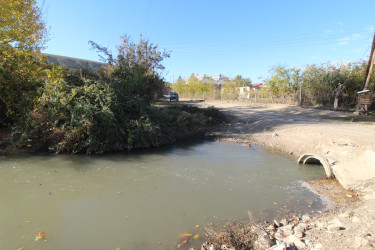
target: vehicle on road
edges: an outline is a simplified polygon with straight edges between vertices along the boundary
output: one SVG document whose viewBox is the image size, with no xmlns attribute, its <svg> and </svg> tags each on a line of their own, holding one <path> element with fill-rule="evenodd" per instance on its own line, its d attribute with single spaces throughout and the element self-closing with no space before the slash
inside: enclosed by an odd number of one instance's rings
<svg viewBox="0 0 375 250">
<path fill-rule="evenodd" d="M 170 95 L 170 99 L 169 97 L 170 101 L 174 100 L 179 101 L 179 97 L 178 93 L 174 92 L 171 92 Z"/>
</svg>

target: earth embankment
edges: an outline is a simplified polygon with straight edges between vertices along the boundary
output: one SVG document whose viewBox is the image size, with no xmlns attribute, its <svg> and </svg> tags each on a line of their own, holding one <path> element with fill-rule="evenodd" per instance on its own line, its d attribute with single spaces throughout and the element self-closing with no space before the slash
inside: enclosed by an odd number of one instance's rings
<svg viewBox="0 0 375 250">
<path fill-rule="evenodd" d="M 198 103 L 199 106 L 215 106 L 232 118 L 230 123 L 215 134 L 224 139 L 237 141 L 260 145 L 266 148 L 283 152 L 296 159 L 304 153 L 312 153 L 322 155 L 330 160 L 334 174 L 340 183 L 347 189 L 362 189 L 374 184 L 375 172 L 375 121 L 359 122 L 358 118 L 352 117 L 352 113 L 347 111 L 333 111 L 325 109 L 300 107 L 280 104 L 258 104 L 238 102 L 210 102 Z M 356 165 L 355 162 L 362 162 Z"/>
</svg>

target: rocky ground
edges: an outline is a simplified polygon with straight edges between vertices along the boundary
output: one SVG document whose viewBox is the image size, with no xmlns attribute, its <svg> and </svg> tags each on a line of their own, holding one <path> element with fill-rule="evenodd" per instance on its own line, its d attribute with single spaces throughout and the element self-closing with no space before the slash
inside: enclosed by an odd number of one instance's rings
<svg viewBox="0 0 375 250">
<path fill-rule="evenodd" d="M 370 118 L 368 122 L 361 122 L 349 112 L 340 112 L 314 108 L 307 108 L 279 104 L 275 105 L 232 102 L 204 102 L 197 105 L 204 106 L 212 105 L 223 111 L 231 118 L 231 122 L 214 134 L 225 140 L 260 145 L 273 150 L 281 151 L 296 159 L 304 153 L 312 153 L 321 155 L 329 159 L 333 165 L 334 172 L 339 178 L 339 183 L 334 180 L 322 180 L 305 183 L 312 190 L 320 194 L 334 209 L 323 213 L 310 216 L 292 217 L 264 225 L 248 225 L 248 231 L 254 234 L 255 247 L 259 249 L 368 249 L 375 248 L 375 184 L 374 180 L 375 164 L 375 124 Z M 202 249 L 230 249 L 226 246 L 220 246 L 207 243 L 202 246 Z"/>
</svg>

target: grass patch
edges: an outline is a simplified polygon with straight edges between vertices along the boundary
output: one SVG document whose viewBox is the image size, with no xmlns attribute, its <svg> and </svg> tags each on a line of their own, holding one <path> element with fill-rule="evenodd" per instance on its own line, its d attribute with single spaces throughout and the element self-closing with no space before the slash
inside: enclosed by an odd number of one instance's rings
<svg viewBox="0 0 375 250">
<path fill-rule="evenodd" d="M 341 116 L 332 116 L 320 115 L 308 116 L 310 117 L 324 119 L 337 121 L 348 122 L 361 122 L 370 124 L 374 124 L 375 122 L 375 115 L 373 114 L 362 115 L 352 114 L 347 114 L 349 115 Z"/>
<path fill-rule="evenodd" d="M 173 101 L 159 100 L 155 102 L 154 101 L 154 106 L 168 106 L 175 105 L 180 106 L 184 104 L 181 104 L 177 103 L 179 102 Z"/>
</svg>

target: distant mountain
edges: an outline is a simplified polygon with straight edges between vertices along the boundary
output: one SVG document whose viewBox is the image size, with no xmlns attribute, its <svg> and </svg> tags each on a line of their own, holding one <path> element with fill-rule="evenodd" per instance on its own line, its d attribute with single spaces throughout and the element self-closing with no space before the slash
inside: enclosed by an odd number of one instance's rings
<svg viewBox="0 0 375 250">
<path fill-rule="evenodd" d="M 107 65 L 108 64 L 104 63 L 93 61 L 82 59 L 63 56 L 48 54 L 42 54 L 46 56 L 47 56 L 47 61 L 48 63 L 66 67 L 70 69 L 70 70 L 89 69 L 97 71 L 98 70 L 103 67 L 106 67 Z"/>
</svg>

